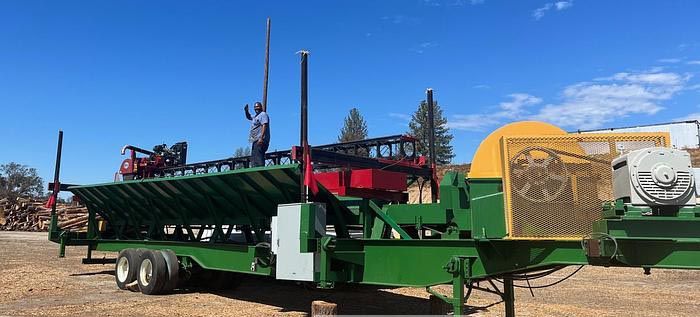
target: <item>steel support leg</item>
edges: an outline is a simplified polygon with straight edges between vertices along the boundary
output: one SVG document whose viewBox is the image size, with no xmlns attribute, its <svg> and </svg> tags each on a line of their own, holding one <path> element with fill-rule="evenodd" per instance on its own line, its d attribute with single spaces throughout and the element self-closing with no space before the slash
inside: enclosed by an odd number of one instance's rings
<svg viewBox="0 0 700 317">
<path fill-rule="evenodd" d="M 454 316 L 459 316 L 463 315 L 464 311 L 464 284 L 465 280 L 464 275 L 464 262 L 461 257 L 458 262 L 460 268 L 457 272 L 453 273 L 453 289 L 452 302 L 453 306 Z"/>
<path fill-rule="evenodd" d="M 515 299 L 513 279 L 506 277 L 504 280 L 504 284 L 503 299 L 505 306 L 505 317 L 515 317 Z"/>
<path fill-rule="evenodd" d="M 334 288 L 334 282 L 330 280 L 329 274 L 331 270 L 330 263 L 331 265 L 330 253 L 330 245 L 332 242 L 332 237 L 326 236 L 321 238 L 319 247 L 320 249 L 320 271 L 319 278 L 317 286 L 320 288 Z"/>
<path fill-rule="evenodd" d="M 453 278 L 452 282 L 453 290 L 451 299 L 434 291 L 430 287 L 426 287 L 426 290 L 431 294 L 441 299 L 447 303 L 453 306 L 453 311 L 455 316 L 463 315 L 465 311 L 464 306 L 465 301 L 469 296 L 471 292 L 467 292 L 466 297 L 464 289 L 465 283 L 471 286 L 472 265 L 476 258 L 465 256 L 453 256 L 447 264 L 443 267 L 447 272 L 452 274 Z"/>
<path fill-rule="evenodd" d="M 88 245 L 87 250 L 86 258 L 88 261 L 92 260 L 92 255 L 93 247 L 92 245 Z"/>
<path fill-rule="evenodd" d="M 62 231 L 59 236 L 59 258 L 63 258 L 65 257 L 65 253 L 67 236 L 65 231 Z"/>
</svg>

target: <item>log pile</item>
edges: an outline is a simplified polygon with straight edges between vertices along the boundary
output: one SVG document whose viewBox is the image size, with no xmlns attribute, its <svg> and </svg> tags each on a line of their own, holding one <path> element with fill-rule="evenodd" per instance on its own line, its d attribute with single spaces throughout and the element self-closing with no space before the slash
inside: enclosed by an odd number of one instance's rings
<svg viewBox="0 0 700 317">
<path fill-rule="evenodd" d="M 12 202 L 6 198 L 0 199 L 0 230 L 15 231 L 48 231 L 51 216 L 50 215 L 51 209 L 44 206 L 46 202 L 40 200 L 21 197 Z M 59 227 L 65 230 L 78 231 L 87 231 L 88 212 L 86 207 L 64 203 L 57 203 L 57 209 L 58 221 Z"/>
<path fill-rule="evenodd" d="M 698 148 L 684 148 L 686 149 L 682 149 L 686 151 L 690 154 L 691 161 L 691 165 L 696 168 L 700 168 L 700 149 Z"/>
</svg>

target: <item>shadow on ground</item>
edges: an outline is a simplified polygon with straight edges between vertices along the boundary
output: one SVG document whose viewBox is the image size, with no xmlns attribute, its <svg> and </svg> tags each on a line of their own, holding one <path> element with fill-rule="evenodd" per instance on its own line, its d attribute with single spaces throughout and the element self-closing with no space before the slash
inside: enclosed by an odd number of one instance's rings
<svg viewBox="0 0 700 317">
<path fill-rule="evenodd" d="M 339 285 L 334 289 L 327 290 L 317 289 L 310 285 L 286 281 L 280 281 L 265 277 L 245 276 L 235 288 L 228 290 L 213 290 L 203 286 L 195 286 L 178 290 L 175 292 L 183 294 L 196 292 L 213 294 L 227 298 L 279 307 L 281 312 L 294 312 L 309 313 L 312 301 L 320 300 L 338 304 L 339 313 L 350 315 L 411 315 L 430 314 L 430 304 L 428 299 L 394 293 L 385 288 L 361 285 Z M 486 311 L 494 304 L 482 307 L 466 306 L 466 313 L 469 314 Z"/>
<path fill-rule="evenodd" d="M 85 276 L 104 275 L 109 275 L 113 276 L 115 275 L 114 270 L 102 270 L 104 271 L 87 272 L 79 273 L 75 273 L 69 275 L 71 276 Z"/>
</svg>

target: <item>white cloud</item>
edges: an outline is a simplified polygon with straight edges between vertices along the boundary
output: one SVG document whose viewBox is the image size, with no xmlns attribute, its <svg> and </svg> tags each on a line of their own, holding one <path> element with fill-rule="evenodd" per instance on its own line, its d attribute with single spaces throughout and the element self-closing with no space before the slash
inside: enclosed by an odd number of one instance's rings
<svg viewBox="0 0 700 317">
<path fill-rule="evenodd" d="M 501 102 L 498 106 L 499 111 L 483 114 L 454 115 L 448 122 L 448 126 L 453 129 L 472 131 L 481 131 L 488 127 L 498 124 L 506 120 L 512 120 L 524 115 L 527 111 L 527 107 L 535 105 L 543 101 L 539 98 L 528 94 L 520 93 L 516 93 L 507 96 L 512 100 Z"/>
<path fill-rule="evenodd" d="M 610 77 L 604 78 L 605 79 L 617 81 L 624 81 L 632 83 L 648 84 L 652 85 L 671 86 L 679 85 L 686 80 L 689 79 L 688 75 L 682 76 L 676 73 L 664 73 L 656 72 L 636 73 L 620 72 L 622 73 L 617 73 Z"/>
<path fill-rule="evenodd" d="M 566 87 L 562 94 L 563 102 L 556 104 L 549 104 L 540 109 L 538 113 L 532 116 L 533 119 L 548 121 L 558 125 L 584 129 L 598 128 L 615 119 L 635 114 L 653 115 L 663 109 L 661 102 L 670 99 L 683 88 L 691 76 L 668 72 L 660 72 L 656 69 L 651 71 L 637 73 L 621 72 L 606 78 L 597 79 L 595 83 L 585 82 L 576 84 Z"/>
<path fill-rule="evenodd" d="M 478 84 L 471 87 L 474 89 L 489 89 L 490 87 L 489 85 L 483 84 Z"/>
<path fill-rule="evenodd" d="M 700 112 L 695 112 L 682 117 L 676 118 L 675 117 L 674 121 L 696 121 L 694 120 L 700 121 Z"/>
<path fill-rule="evenodd" d="M 527 94 L 519 93 L 509 95 L 513 100 L 499 103 L 499 107 L 504 110 L 503 115 L 505 117 L 516 117 L 523 112 L 525 107 L 541 103 L 543 99 Z"/>
<path fill-rule="evenodd" d="M 573 0 L 568 0 L 570 1 L 559 1 L 554 3 L 555 8 L 558 10 L 563 10 L 573 6 Z"/>
<path fill-rule="evenodd" d="M 552 8 L 552 3 L 548 3 L 543 6 L 543 7 L 535 9 L 532 14 L 533 18 L 536 20 L 538 20 L 544 17 L 545 13 Z"/>
<path fill-rule="evenodd" d="M 581 82 L 567 86 L 561 93 L 561 101 L 556 103 L 547 103 L 536 109 L 532 108 L 543 103 L 541 98 L 523 93 L 509 95 L 510 100 L 502 102 L 498 105 L 499 111 L 488 114 L 455 115 L 449 124 L 451 128 L 466 130 L 480 130 L 514 120 L 537 120 L 550 122 L 557 125 L 577 129 L 590 129 L 599 128 L 617 119 L 633 115 L 653 115 L 664 109 L 662 103 L 673 98 L 679 91 L 690 89 L 687 84 L 691 77 L 690 75 L 670 72 L 661 72 L 658 68 L 643 72 L 620 72 L 604 78 L 599 78 L 589 82 Z"/>
<path fill-rule="evenodd" d="M 399 119 L 403 121 L 409 122 L 412 118 L 412 116 L 407 114 L 399 113 L 389 113 L 389 116 L 395 118 Z"/>
<path fill-rule="evenodd" d="M 415 47 L 414 47 L 409 50 L 419 54 L 423 54 L 427 49 L 438 46 L 437 45 L 437 43 L 433 42 L 423 42 L 421 43 Z"/>
<path fill-rule="evenodd" d="M 563 93 L 563 102 L 558 104 L 549 104 L 540 109 L 539 112 L 529 117 L 532 119 L 551 122 L 557 125 L 585 129 L 598 128 L 613 120 L 633 114 L 654 114 L 664 108 L 658 104 L 658 101 L 668 99 L 668 97 L 662 96 L 639 84 L 602 84 L 580 83 L 566 88 Z"/>
<path fill-rule="evenodd" d="M 688 61 L 687 64 L 690 65 L 700 65 L 700 60 L 695 60 L 691 61 Z"/>
<path fill-rule="evenodd" d="M 399 14 L 396 15 L 386 16 L 381 17 L 381 20 L 392 23 L 393 24 L 401 24 L 405 23 L 414 24 L 419 24 L 421 21 L 421 19 L 414 17 L 410 17 L 405 15 Z"/>
<path fill-rule="evenodd" d="M 661 63 L 678 63 L 682 61 L 682 59 L 678 58 L 665 58 L 661 59 L 656 60 Z"/>
<path fill-rule="evenodd" d="M 500 123 L 501 122 L 500 118 L 496 118 L 488 115 L 476 114 L 469 114 L 467 115 L 454 115 L 448 122 L 448 127 L 452 129 L 470 131 L 483 131 L 487 128 L 491 127 Z"/>
<path fill-rule="evenodd" d="M 561 1 L 546 3 L 541 7 L 536 9 L 532 11 L 532 16 L 535 20 L 539 20 L 544 17 L 547 11 L 554 9 L 558 11 L 564 10 L 569 8 L 573 6 L 573 0 L 568 0 L 566 1 Z"/>
</svg>

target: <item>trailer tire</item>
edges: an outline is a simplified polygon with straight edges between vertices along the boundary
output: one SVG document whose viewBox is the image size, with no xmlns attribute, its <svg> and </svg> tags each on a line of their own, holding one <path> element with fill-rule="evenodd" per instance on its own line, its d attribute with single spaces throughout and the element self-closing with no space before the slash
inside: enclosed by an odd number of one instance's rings
<svg viewBox="0 0 700 317">
<path fill-rule="evenodd" d="M 140 262 L 140 252 L 134 249 L 124 249 L 119 252 L 115 266 L 115 278 L 117 286 L 121 289 L 124 290 L 128 289 L 128 285 L 136 281 Z"/>
<path fill-rule="evenodd" d="M 142 259 L 139 266 L 138 275 L 138 282 L 140 291 L 144 294 L 151 295 L 159 294 L 163 289 L 163 287 L 167 281 L 167 265 L 163 256 L 160 251 L 147 250 L 143 252 Z"/>
<path fill-rule="evenodd" d="M 178 284 L 179 280 L 179 264 L 178 259 L 175 253 L 171 250 L 160 250 L 161 253 L 166 263 L 167 271 L 167 280 L 162 289 L 162 292 L 169 292 L 176 288 Z"/>
</svg>

